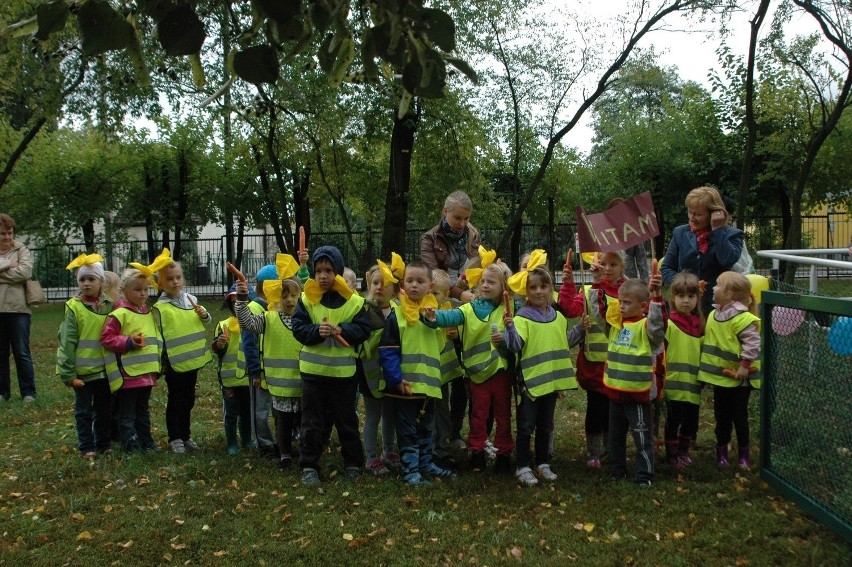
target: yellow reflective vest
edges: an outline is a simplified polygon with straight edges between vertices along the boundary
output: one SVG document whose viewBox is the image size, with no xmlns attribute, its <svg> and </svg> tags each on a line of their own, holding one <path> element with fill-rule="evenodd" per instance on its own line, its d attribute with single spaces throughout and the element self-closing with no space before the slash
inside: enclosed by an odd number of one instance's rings
<svg viewBox="0 0 852 567">
<path fill-rule="evenodd" d="M 229 328 L 230 319 L 226 319 L 218 323 L 213 336 L 219 336 L 226 329 L 228 329 L 228 341 L 226 350 L 220 358 L 219 363 L 219 377 L 223 387 L 229 388 L 234 387 L 248 386 L 248 377 L 246 371 L 245 356 L 242 348 L 240 331 L 231 331 Z"/>
<path fill-rule="evenodd" d="M 302 345 L 295 339 L 291 330 L 284 325 L 277 310 L 264 312 L 265 324 L 262 350 L 264 372 L 267 388 L 272 395 L 278 397 L 301 397 L 302 389 L 301 378 L 299 370 L 299 355 Z"/>
<path fill-rule="evenodd" d="M 534 399 L 555 392 L 577 388 L 576 374 L 567 339 L 568 321 L 561 313 L 557 312 L 554 320 L 549 322 L 537 322 L 516 314 L 514 324 L 524 344 L 518 360 L 519 374 L 530 398 Z"/>
<path fill-rule="evenodd" d="M 299 363 L 300 371 L 304 373 L 335 378 L 352 378 L 356 372 L 356 360 L 357 354 L 354 348 L 341 345 L 334 337 L 327 337 L 323 342 L 315 345 L 304 345 L 299 356 Z M 350 322 L 363 309 L 364 299 L 355 293 L 340 308 L 330 309 L 319 303 L 311 304 L 303 292 L 302 302 L 313 323 L 318 325 L 323 322 L 323 318 L 327 317 L 329 323 L 333 325 Z"/>
<path fill-rule="evenodd" d="M 75 365 L 77 376 L 84 381 L 106 377 L 105 369 L 108 364 L 115 366 L 116 361 L 115 354 L 104 349 L 100 342 L 100 336 L 108 315 L 96 313 L 91 310 L 78 298 L 71 298 L 66 303 L 66 310 L 71 310 L 74 315 L 77 327 L 77 344 L 75 352 Z"/>
<path fill-rule="evenodd" d="M 735 371 L 739 368 L 741 359 L 741 346 L 738 339 L 739 333 L 752 324 L 760 325 L 760 318 L 749 312 L 741 312 L 725 322 L 715 321 L 715 310 L 710 313 L 707 321 L 700 359 L 698 378 L 699 381 L 724 387 L 736 387 L 744 385 L 739 380 L 724 376 L 723 369 L 730 369 Z M 749 383 L 755 388 L 761 388 L 761 372 L 749 376 Z M 760 360 L 754 360 L 751 365 L 760 368 Z"/>
<path fill-rule="evenodd" d="M 603 328 L 597 321 L 595 317 L 589 316 L 591 327 L 586 330 L 584 342 L 584 355 L 586 360 L 590 362 L 603 362 L 607 360 L 607 355 L 609 344 L 609 340 Z M 586 304 L 590 303 L 590 294 L 591 286 L 585 285 L 583 289 L 586 299 Z M 597 309 L 597 305 L 591 305 L 590 309 Z M 598 293 L 606 295 L 602 289 Z"/>
<path fill-rule="evenodd" d="M 473 383 L 482 384 L 497 372 L 508 367 L 508 362 L 506 358 L 491 342 L 491 323 L 496 324 L 498 331 L 502 332 L 504 328 L 503 318 L 505 310 L 502 300 L 499 305 L 491 312 L 486 320 L 480 320 L 476 314 L 473 306 L 469 303 L 458 307 L 464 315 L 464 324 L 459 329 L 462 345 L 462 362 L 469 378 Z"/>
<path fill-rule="evenodd" d="M 194 309 L 186 309 L 178 307 L 167 301 L 158 301 L 153 307 L 159 314 L 160 329 L 168 362 L 172 370 L 179 372 L 186 372 L 199 369 L 212 360 L 212 356 L 206 342 L 206 330 Z"/>
<path fill-rule="evenodd" d="M 667 343 L 666 358 L 665 399 L 699 405 L 701 396 L 701 386 L 698 382 L 699 363 L 701 354 L 702 337 L 696 337 L 684 332 L 673 322 L 669 321 L 666 331 L 666 339 Z"/>
<path fill-rule="evenodd" d="M 367 386 L 374 398 L 379 398 L 384 396 L 383 391 L 386 385 L 383 375 L 380 361 L 378 351 L 383 329 L 380 328 L 372 331 L 369 338 L 360 346 L 359 355 Z"/>
<path fill-rule="evenodd" d="M 147 374 L 160 374 L 161 368 L 162 343 L 152 313 L 142 314 L 136 313 L 124 307 L 119 307 L 109 315 L 119 320 L 122 334 L 126 336 L 142 334 L 146 346 L 140 349 L 132 350 L 122 354 L 116 354 L 117 363 L 106 366 L 110 389 L 113 392 L 117 391 L 123 383 L 123 374 L 132 377 L 141 376 Z"/>
<path fill-rule="evenodd" d="M 442 329 L 430 327 L 419 320 L 412 325 L 407 324 L 401 305 L 393 305 L 399 330 L 400 348 L 400 363 L 403 379 L 409 383 L 412 393 L 416 395 L 423 395 L 433 398 L 441 399 L 441 352 L 446 341 L 446 337 Z"/>
<path fill-rule="evenodd" d="M 606 387 L 614 390 L 632 393 L 650 392 L 654 385 L 653 375 L 654 358 L 651 344 L 646 330 L 646 317 L 634 322 L 624 322 L 621 330 L 613 326 L 610 331 L 610 342 L 604 374 L 604 383 Z M 655 393 L 651 391 L 651 400 L 655 397 Z"/>
</svg>

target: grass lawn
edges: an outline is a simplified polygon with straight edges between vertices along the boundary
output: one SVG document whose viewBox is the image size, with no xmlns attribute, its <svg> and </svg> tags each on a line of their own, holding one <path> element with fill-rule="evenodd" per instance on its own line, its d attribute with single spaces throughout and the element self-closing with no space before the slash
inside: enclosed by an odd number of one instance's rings
<svg viewBox="0 0 852 567">
<path fill-rule="evenodd" d="M 55 341 L 62 305 L 38 307 L 33 318 L 32 338 L 39 392 L 36 403 L 24 407 L 18 398 L 0 405 L 0 564 L 23 565 L 257 564 L 490 565 L 506 563 L 635 565 L 848 565 L 852 547 L 764 484 L 755 472 L 717 471 L 714 464 L 712 411 L 707 397 L 703 406 L 696 464 L 677 478 L 661 463 L 652 489 L 642 491 L 630 482 L 611 483 L 606 472 L 590 472 L 582 461 L 584 394 L 572 391 L 558 406 L 554 470 L 561 476 L 555 484 L 521 489 L 512 477 L 462 472 L 458 480 L 411 489 L 395 478 L 363 477 L 353 485 L 341 479 L 341 461 L 336 451 L 327 455 L 322 488 L 303 489 L 294 470 L 286 472 L 252 454 L 226 455 L 221 424 L 221 402 L 213 368 L 202 371 L 193 418 L 193 436 L 204 448 L 199 454 L 175 455 L 168 453 L 126 456 L 117 451 L 88 463 L 76 451 L 72 393 L 53 376 Z M 165 447 L 165 387 L 161 382 L 154 390 L 151 407 L 154 438 Z M 757 439 L 757 396 L 752 398 L 753 439 Z"/>
</svg>

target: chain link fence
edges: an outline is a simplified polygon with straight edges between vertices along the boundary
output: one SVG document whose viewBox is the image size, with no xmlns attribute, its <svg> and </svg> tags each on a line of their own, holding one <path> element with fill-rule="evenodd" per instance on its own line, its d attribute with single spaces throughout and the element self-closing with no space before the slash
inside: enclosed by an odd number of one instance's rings
<svg viewBox="0 0 852 567">
<path fill-rule="evenodd" d="M 761 308 L 765 384 L 761 400 L 761 476 L 773 487 L 813 514 L 848 540 L 852 539 L 852 404 L 852 300 L 822 297 L 772 278 L 769 291 L 762 293 Z"/>
</svg>

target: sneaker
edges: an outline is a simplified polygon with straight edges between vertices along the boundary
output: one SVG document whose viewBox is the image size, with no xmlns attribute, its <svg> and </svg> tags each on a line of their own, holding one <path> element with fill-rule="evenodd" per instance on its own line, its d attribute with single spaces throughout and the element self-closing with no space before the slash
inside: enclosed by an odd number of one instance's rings
<svg viewBox="0 0 852 567">
<path fill-rule="evenodd" d="M 22 400 L 25 403 L 31 403 L 35 401 L 35 397 L 30 395 L 26 395 L 28 396 L 24 396 Z"/>
<path fill-rule="evenodd" d="M 291 455 L 287 454 L 281 454 L 279 461 L 279 468 L 283 470 L 289 468 L 292 464 L 292 459 Z"/>
<path fill-rule="evenodd" d="M 533 473 L 530 467 L 523 467 L 516 470 L 515 475 L 519 483 L 525 486 L 534 486 L 538 484 L 538 480 Z"/>
<path fill-rule="evenodd" d="M 551 482 L 556 481 L 558 477 L 551 469 L 549 464 L 545 463 L 541 464 L 537 467 L 538 476 L 547 481 Z"/>
<path fill-rule="evenodd" d="M 392 469 L 399 470 L 401 467 L 401 462 L 400 458 L 398 454 L 394 452 L 383 452 L 381 459 L 385 466 Z"/>
<path fill-rule="evenodd" d="M 467 446 L 465 442 L 460 438 L 455 438 L 451 443 L 451 448 L 454 449 L 459 450 L 463 450 L 467 448 Z"/>
<path fill-rule="evenodd" d="M 383 476 L 387 475 L 391 472 L 385 465 L 382 459 L 377 457 L 368 460 L 366 467 L 374 476 Z"/>
<path fill-rule="evenodd" d="M 266 446 L 261 446 L 259 450 L 260 454 L 263 459 L 271 461 L 278 461 L 280 457 L 274 445 L 268 445 Z"/>
<path fill-rule="evenodd" d="M 144 446 L 143 447 L 143 451 L 158 452 L 160 452 L 160 448 L 155 442 L 151 442 L 151 443 Z M 109 452 L 109 450 L 108 450 L 104 452 Z"/>
<path fill-rule="evenodd" d="M 486 467 L 486 456 L 484 451 L 479 451 L 471 453 L 470 461 L 470 469 L 474 471 L 484 471 Z"/>
<path fill-rule="evenodd" d="M 404 481 L 408 486 L 431 486 L 431 481 L 423 477 L 418 473 L 411 475 L 408 479 Z"/>
<path fill-rule="evenodd" d="M 421 475 L 423 474 L 438 478 L 449 479 L 457 478 L 455 472 L 449 469 L 443 468 L 433 462 L 428 465 L 420 468 Z"/>
<path fill-rule="evenodd" d="M 595 469 L 600 469 L 601 467 L 601 461 L 599 457 L 594 455 L 589 457 L 586 463 L 587 467 Z"/>
<path fill-rule="evenodd" d="M 637 486 L 641 489 L 648 489 L 652 487 L 652 482 L 649 480 L 640 480 L 642 481 L 637 481 Z"/>
<path fill-rule="evenodd" d="M 484 450 L 488 458 L 496 458 L 497 454 L 497 449 L 490 440 L 486 440 Z"/>
<path fill-rule="evenodd" d="M 96 452 L 94 451 L 88 451 L 81 453 L 81 458 L 87 460 L 94 460 L 96 457 Z"/>
<path fill-rule="evenodd" d="M 191 438 L 187 438 L 184 442 L 185 449 L 192 452 L 196 452 L 200 451 L 200 446 Z"/>
<path fill-rule="evenodd" d="M 349 482 L 355 482 L 361 476 L 361 472 L 359 467 L 347 467 L 344 472 L 344 479 Z"/>
<path fill-rule="evenodd" d="M 317 470 L 312 468 L 306 468 L 302 470 L 300 481 L 303 486 L 314 486 L 319 485 L 321 481 Z"/>
<path fill-rule="evenodd" d="M 174 440 L 169 442 L 169 446 L 172 453 L 179 454 L 184 454 L 186 451 L 185 445 L 183 440 L 179 439 Z"/>
</svg>

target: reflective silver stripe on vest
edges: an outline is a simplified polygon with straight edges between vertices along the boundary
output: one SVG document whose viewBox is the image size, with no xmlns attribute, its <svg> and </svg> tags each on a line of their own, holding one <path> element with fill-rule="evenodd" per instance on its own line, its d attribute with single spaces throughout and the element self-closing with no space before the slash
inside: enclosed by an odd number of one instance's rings
<svg viewBox="0 0 852 567">
<path fill-rule="evenodd" d="M 99 340 L 85 339 L 80 339 L 78 342 L 78 348 L 103 348 Z"/>
<path fill-rule="evenodd" d="M 405 380 L 413 384 L 421 384 L 430 387 L 440 389 L 442 385 L 440 377 L 430 376 L 424 373 L 408 372 L 404 374 Z"/>
<path fill-rule="evenodd" d="M 281 388 L 292 389 L 301 389 L 301 378 L 282 378 L 272 377 L 266 376 L 266 381 L 269 386 Z"/>
<path fill-rule="evenodd" d="M 729 351 L 724 350 L 716 346 L 710 345 L 704 345 L 702 348 L 705 353 L 709 355 L 716 356 L 724 360 L 732 362 L 740 363 L 740 357 L 738 353 L 733 353 Z"/>
<path fill-rule="evenodd" d="M 698 370 L 699 370 L 698 366 L 684 362 L 671 362 L 666 364 L 667 372 L 681 372 L 688 373 L 693 375 L 697 374 Z"/>
<path fill-rule="evenodd" d="M 369 374 L 380 370 L 381 366 L 379 360 L 371 358 L 362 359 L 362 366 L 365 374 Z"/>
<path fill-rule="evenodd" d="M 486 360 L 479 364 L 475 364 L 471 366 L 467 367 L 469 374 L 476 374 L 484 370 L 496 360 L 501 357 L 496 350 L 492 350 L 490 358 Z M 490 343 L 487 344 L 490 346 Z"/>
<path fill-rule="evenodd" d="M 302 350 L 300 353 L 300 360 L 312 364 L 341 367 L 354 365 L 352 359 L 348 357 L 333 357 L 318 355 L 318 354 Z"/>
<path fill-rule="evenodd" d="M 94 367 L 104 366 L 105 362 L 103 357 L 99 358 L 84 358 L 79 356 L 75 358 L 75 364 L 77 368 Z"/>
<path fill-rule="evenodd" d="M 441 366 L 441 374 L 445 375 L 450 373 L 461 368 L 461 365 L 457 357 L 454 356 L 452 360 L 445 363 Z"/>
<path fill-rule="evenodd" d="M 466 358 L 471 358 L 477 355 L 487 351 L 491 349 L 491 345 L 490 342 L 484 342 L 480 343 L 477 343 L 467 350 L 463 351 Z"/>
<path fill-rule="evenodd" d="M 568 355 L 567 351 L 563 352 L 557 351 L 547 351 L 522 360 L 522 368 L 530 369 L 541 363 L 565 359 Z"/>
<path fill-rule="evenodd" d="M 126 362 L 130 365 L 144 364 L 150 362 L 159 361 L 160 357 L 159 353 L 149 353 L 145 354 L 141 354 L 129 356 L 125 355 L 124 360 Z"/>
<path fill-rule="evenodd" d="M 204 340 L 206 335 L 205 331 L 200 331 L 174 339 L 168 339 L 168 348 L 174 348 L 200 340 Z"/>
<path fill-rule="evenodd" d="M 618 380 L 630 382 L 650 382 L 652 377 L 652 371 L 648 370 L 644 371 L 622 370 L 617 368 L 607 367 L 607 375 L 610 380 Z"/>
<path fill-rule="evenodd" d="M 222 363 L 224 364 L 233 362 L 237 361 L 237 354 L 235 353 L 228 353 L 230 354 L 225 354 L 222 359 Z"/>
<path fill-rule="evenodd" d="M 225 379 L 232 378 L 236 378 L 237 373 L 237 369 L 233 368 L 232 369 L 228 369 L 220 370 L 220 378 Z"/>
<path fill-rule="evenodd" d="M 532 379 L 524 379 L 524 383 L 527 389 L 531 390 L 540 385 L 550 382 L 555 382 L 564 379 L 572 379 L 576 377 L 573 368 L 567 368 L 556 369 L 552 372 L 549 372 Z"/>
<path fill-rule="evenodd" d="M 206 353 L 206 346 L 200 346 L 199 348 L 173 356 L 169 354 L 169 363 L 172 365 L 178 364 L 181 362 L 201 357 Z"/>
<path fill-rule="evenodd" d="M 608 352 L 608 344 L 600 342 L 588 342 L 587 345 L 587 349 L 592 352 Z"/>
<path fill-rule="evenodd" d="M 277 368 L 292 369 L 298 371 L 299 367 L 299 361 L 294 359 L 266 359 L 264 362 L 264 368 Z M 267 381 L 269 378 L 267 375 Z"/>
<path fill-rule="evenodd" d="M 400 358 L 401 364 L 407 364 L 411 365 L 422 364 L 435 367 L 440 367 L 440 362 L 439 358 L 420 353 L 403 353 Z"/>
<path fill-rule="evenodd" d="M 610 352 L 608 358 L 609 362 L 639 366 L 651 367 L 654 358 L 650 355 L 634 355 L 626 353 L 616 352 Z"/>
</svg>

